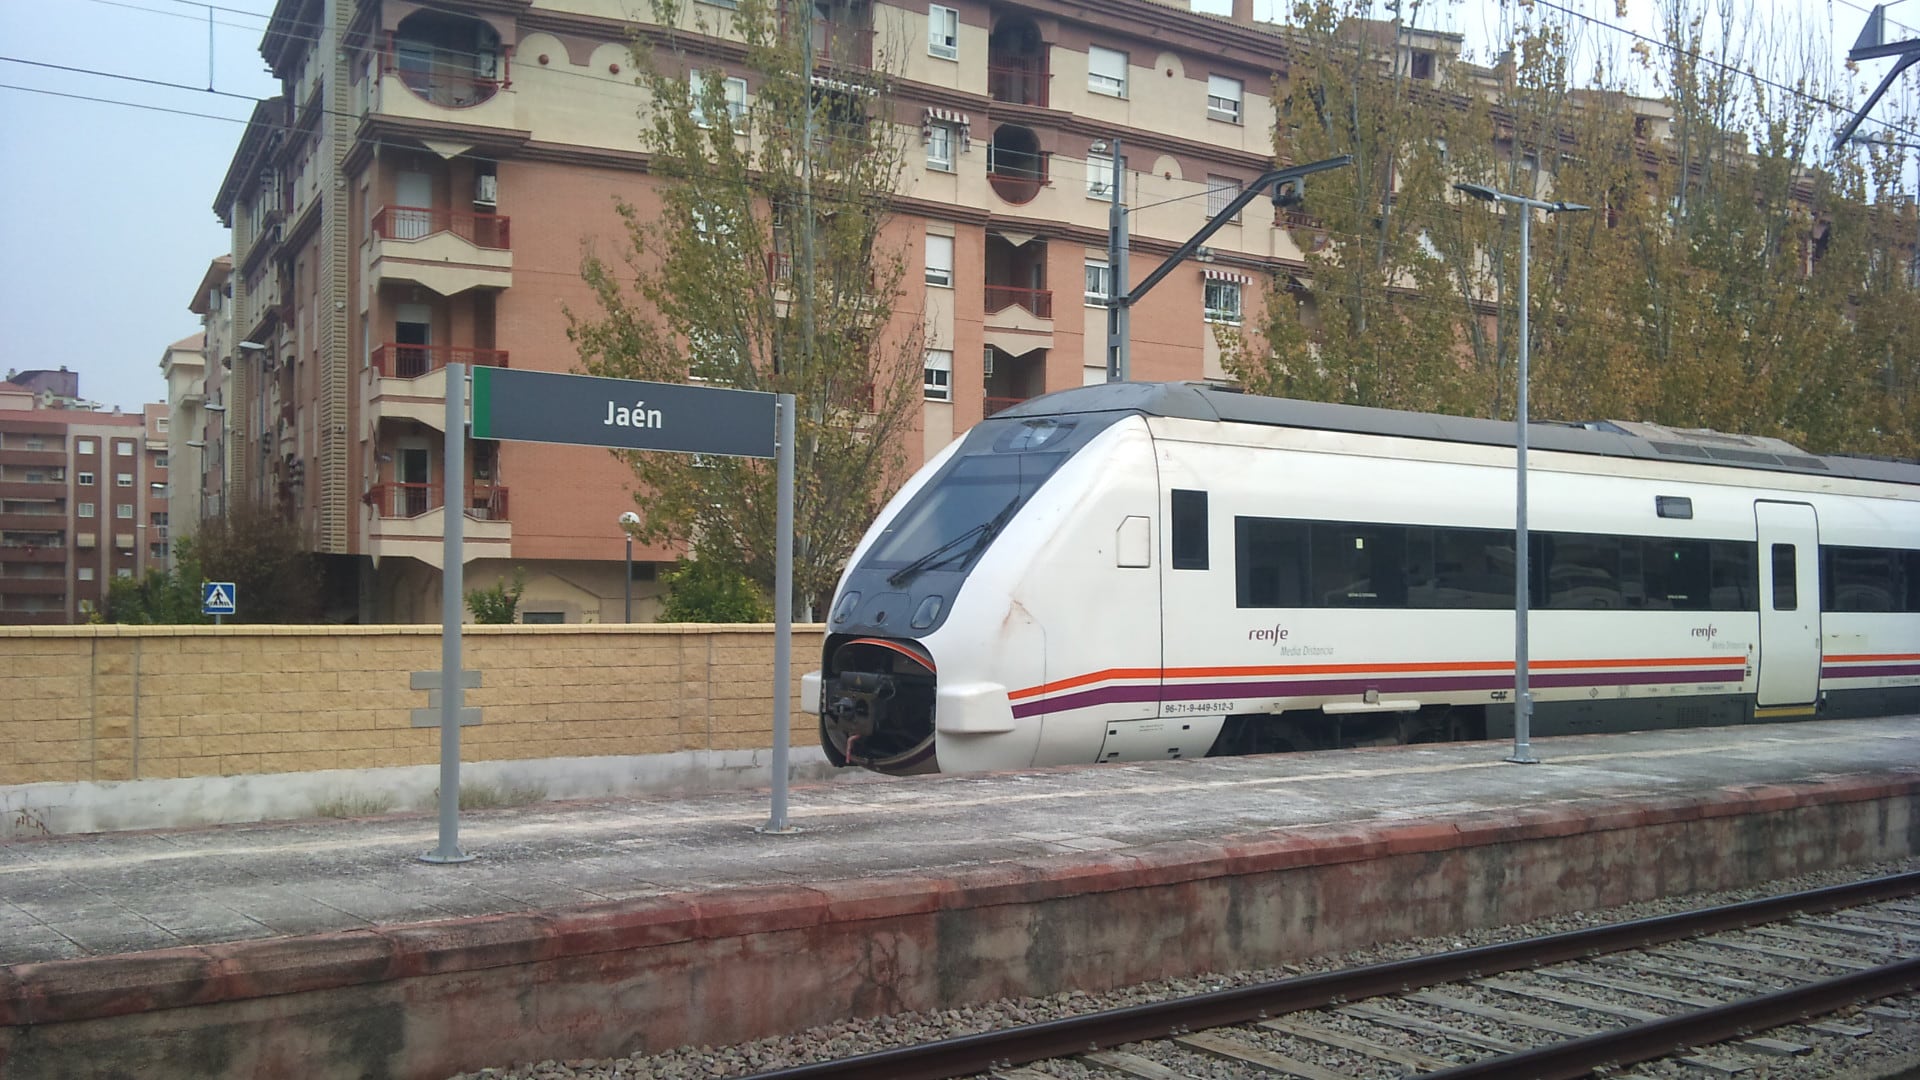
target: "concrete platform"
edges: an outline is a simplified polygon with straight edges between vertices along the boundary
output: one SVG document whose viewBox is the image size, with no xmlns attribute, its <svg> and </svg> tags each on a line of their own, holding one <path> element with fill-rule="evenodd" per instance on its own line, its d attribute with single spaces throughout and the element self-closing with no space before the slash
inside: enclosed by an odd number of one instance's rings
<svg viewBox="0 0 1920 1080">
<path fill-rule="evenodd" d="M 1920 717 L 1539 739 L 1540 765 L 1507 765 L 1504 742 L 852 782 L 795 788 L 790 815 L 800 835 L 764 836 L 765 792 L 559 804 L 464 814 L 461 840 L 476 862 L 438 867 L 415 859 L 435 846 L 436 820 L 418 815 L 56 838 L 0 844 L 0 1076 L 255 1075 L 440 1077 L 464 1068 L 551 1057 L 601 1057 L 690 1043 L 737 1041 L 843 1018 L 1272 963 L 1386 939 L 1433 934 L 1920 853 Z"/>
</svg>

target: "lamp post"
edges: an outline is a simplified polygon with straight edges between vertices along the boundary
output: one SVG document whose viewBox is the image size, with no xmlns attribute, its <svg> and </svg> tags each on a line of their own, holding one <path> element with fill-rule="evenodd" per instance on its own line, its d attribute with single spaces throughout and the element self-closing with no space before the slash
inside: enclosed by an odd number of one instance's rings
<svg viewBox="0 0 1920 1080">
<path fill-rule="evenodd" d="M 624 622 L 632 623 L 632 583 L 633 529 L 640 524 L 640 517 L 634 511 L 628 511 L 621 514 L 617 521 L 625 535 Z"/>
<path fill-rule="evenodd" d="M 1516 411 L 1515 654 L 1515 726 L 1513 751 L 1506 761 L 1527 764 L 1539 762 L 1530 749 L 1530 731 L 1533 707 L 1529 683 L 1528 611 L 1530 606 L 1527 461 L 1528 437 L 1529 286 L 1530 224 L 1533 210 L 1541 210 L 1549 214 L 1591 210 L 1588 206 L 1560 201 L 1553 202 L 1501 192 L 1484 185 L 1457 182 L 1455 189 L 1483 201 L 1508 203 L 1520 208 L 1519 308 L 1519 336 Z"/>
</svg>

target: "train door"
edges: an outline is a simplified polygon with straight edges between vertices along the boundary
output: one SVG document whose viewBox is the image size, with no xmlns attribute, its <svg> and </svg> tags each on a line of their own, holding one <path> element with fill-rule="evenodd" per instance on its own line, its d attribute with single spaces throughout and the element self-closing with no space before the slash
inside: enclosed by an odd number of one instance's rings
<svg viewBox="0 0 1920 1080">
<path fill-rule="evenodd" d="M 1817 696 L 1821 653 L 1818 580 L 1818 527 L 1814 509 L 1807 504 L 1760 501 L 1755 503 L 1759 564 L 1760 640 L 1758 666 L 1757 706 L 1762 710 L 1804 706 L 1809 713 Z"/>
</svg>

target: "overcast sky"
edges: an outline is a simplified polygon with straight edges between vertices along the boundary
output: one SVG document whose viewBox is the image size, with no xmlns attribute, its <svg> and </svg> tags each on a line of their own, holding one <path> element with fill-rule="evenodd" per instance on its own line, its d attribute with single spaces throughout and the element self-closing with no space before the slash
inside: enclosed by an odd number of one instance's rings
<svg viewBox="0 0 1920 1080">
<path fill-rule="evenodd" d="M 211 206 L 254 99 L 279 90 L 257 52 L 271 0 L 216 0 L 214 9 L 190 0 L 0 0 L 0 219 L 1 369 L 70 368 L 80 371 L 83 397 L 130 409 L 165 397 L 157 362 L 166 346 L 199 330 L 187 304 L 209 261 L 231 248 Z M 1792 40 L 1817 42 L 1837 67 L 1865 23 L 1871 4 L 1854 0 L 1761 0 L 1781 29 Z M 1427 4 L 1416 17 L 1418 25 L 1461 32 L 1473 57 L 1484 63 L 1505 18 L 1496 0 Z M 1624 50 L 1632 40 L 1598 22 L 1655 35 L 1655 0 L 1626 0 L 1626 15 L 1616 15 L 1614 0 L 1564 0 L 1564 6 L 1600 20 L 1581 24 L 1600 46 Z M 1851 81 L 1871 90 L 1891 61 L 1871 61 Z M 1906 0 L 1888 11 L 1891 19 L 1920 24 L 1920 0 Z M 1876 114 L 1891 115 L 1890 106 L 1918 107 L 1909 88 L 1898 86 Z M 1267 16 L 1286 0 L 1256 0 L 1256 16 Z M 113 104 L 34 92 L 22 88 L 129 103 Z M 37 64 L 91 69 L 95 75 Z"/>
</svg>

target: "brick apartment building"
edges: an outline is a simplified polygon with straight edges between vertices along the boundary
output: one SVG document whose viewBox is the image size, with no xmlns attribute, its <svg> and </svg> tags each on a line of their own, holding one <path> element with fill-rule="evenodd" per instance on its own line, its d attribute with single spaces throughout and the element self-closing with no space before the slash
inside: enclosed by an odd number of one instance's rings
<svg viewBox="0 0 1920 1080">
<path fill-rule="evenodd" d="M 658 205 L 646 167 L 630 47 L 638 6 L 587 0 L 281 0 L 261 46 L 285 92 L 256 108 L 214 204 L 234 236 L 230 262 L 211 268 L 193 310 L 230 321 L 221 341 L 209 326 L 200 424 L 203 471 L 228 496 L 276 501 L 309 530 L 314 547 L 357 584 L 361 621 L 429 621 L 437 616 L 442 524 L 441 448 L 447 362 L 574 371 L 564 309 L 593 310 L 579 273 L 583 244 L 611 254 L 623 238 L 616 197 L 647 213 Z M 1283 39 L 1238 0 L 1228 18 L 1156 1 L 836 0 L 812 6 L 817 40 L 884 45 L 898 75 L 896 117 L 911 144 L 892 234 L 919 267 L 897 309 L 921 315 L 927 344 L 925 399 L 910 457 L 922 461 L 988 414 L 1044 392 L 1104 380 L 1108 215 L 1115 183 L 1104 141 L 1121 138 L 1136 283 L 1271 164 L 1271 82 L 1287 68 Z M 463 502 L 470 585 L 526 568 L 528 620 L 590 622 L 620 617 L 623 543 L 615 519 L 631 505 L 631 475 L 602 450 L 479 442 L 472 446 Z M 1254 317 L 1266 275 L 1305 264 L 1266 200 L 1257 200 L 1133 310 L 1134 379 L 1223 379 L 1213 323 Z M 736 42 L 696 34 L 683 38 L 729 72 L 728 93 L 746 101 L 755 91 Z M 1458 38 L 1427 33 L 1400 45 L 1421 79 L 1458 54 Z M 699 15 L 722 21 L 730 2 L 701 2 Z M 639 618 L 650 618 L 652 589 L 642 586 Z"/>
<path fill-rule="evenodd" d="M 139 415 L 91 410 L 80 400 L 77 373 L 61 371 L 16 373 L 0 386 L 0 625 L 50 625 L 85 621 L 87 611 L 101 608 L 112 578 L 137 576 L 166 564 L 169 547 L 167 407 L 148 404 Z"/>
</svg>

